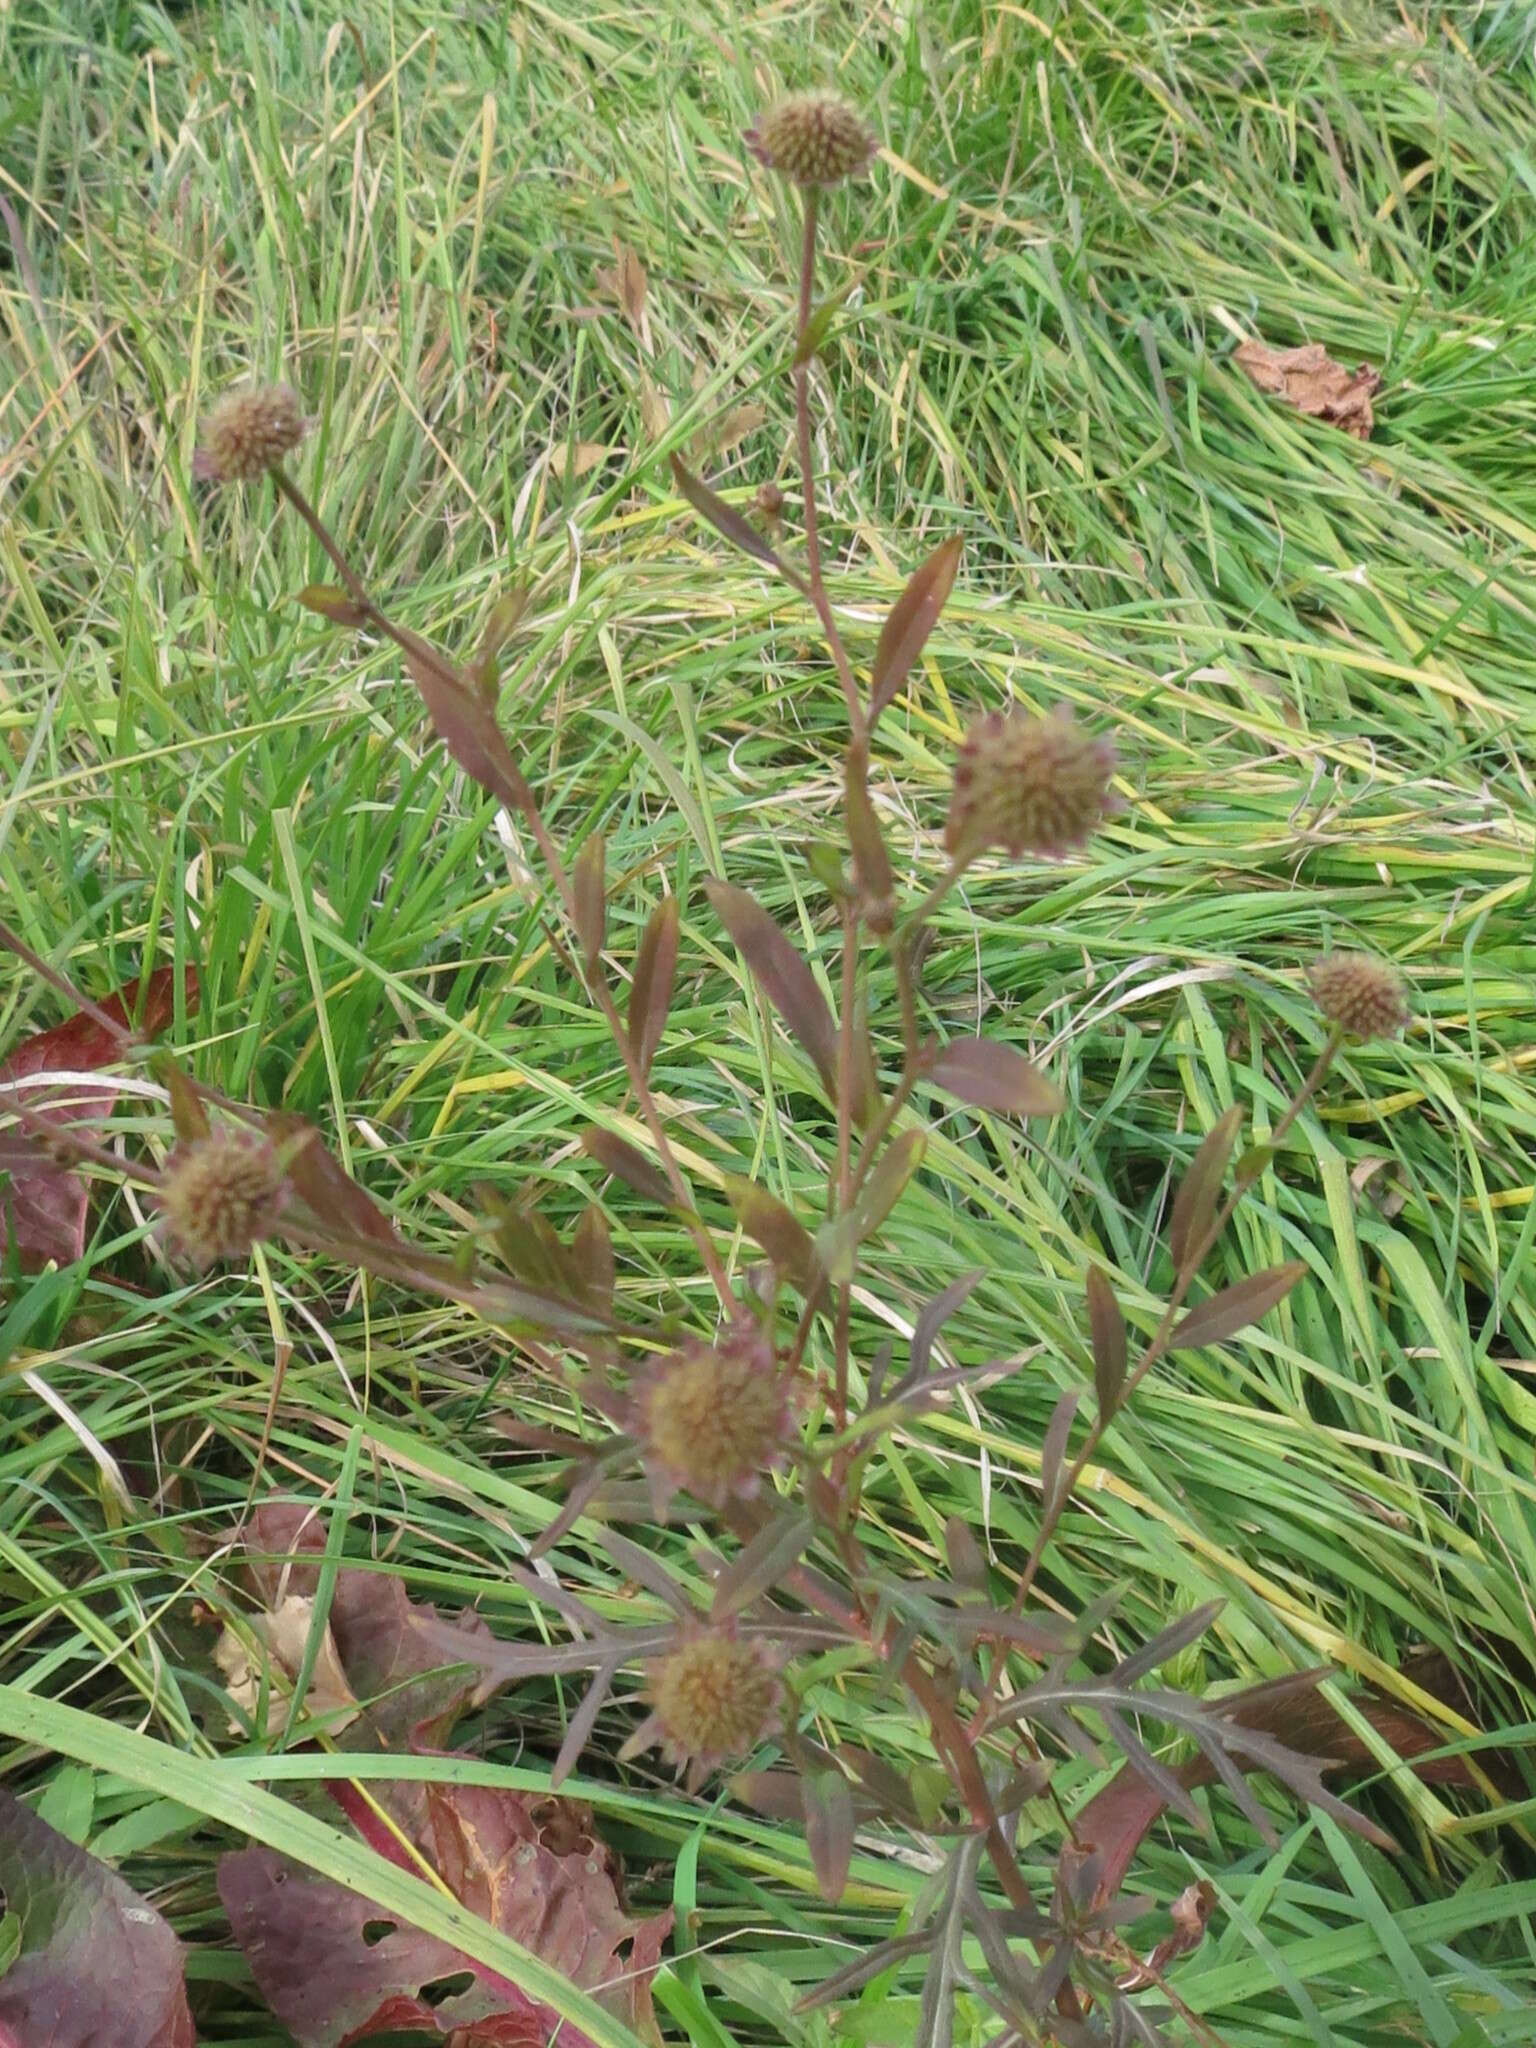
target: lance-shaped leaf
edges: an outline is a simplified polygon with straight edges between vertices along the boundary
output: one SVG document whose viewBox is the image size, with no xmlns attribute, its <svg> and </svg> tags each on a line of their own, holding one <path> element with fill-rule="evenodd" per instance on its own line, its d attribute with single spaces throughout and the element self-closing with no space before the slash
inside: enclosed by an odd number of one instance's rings
<svg viewBox="0 0 1536 2048">
<path fill-rule="evenodd" d="M 962 542 L 956 537 L 944 542 L 916 569 L 890 611 L 878 643 L 871 673 L 870 720 L 871 726 L 900 690 L 928 638 L 953 585 L 961 556 Z"/>
<path fill-rule="evenodd" d="M 318 1128 L 294 1112 L 271 1112 L 266 1119 L 266 1131 L 284 1155 L 290 1187 L 316 1219 L 328 1227 L 391 1250 L 401 1248 L 401 1241 L 388 1215 L 346 1171 L 324 1143 Z"/>
<path fill-rule="evenodd" d="M 810 1295 L 820 1278 L 813 1241 L 809 1233 L 784 1202 L 745 1177 L 727 1173 L 723 1178 L 723 1189 L 732 1210 L 744 1230 L 767 1255 L 777 1271 L 786 1278 L 803 1294 Z"/>
<path fill-rule="evenodd" d="M 926 1132 L 911 1129 L 891 1142 L 868 1177 L 852 1208 L 821 1227 L 814 1241 L 820 1261 L 835 1285 L 847 1285 L 856 1271 L 858 1246 L 875 1233 L 884 1221 L 917 1170 L 926 1149 Z"/>
<path fill-rule="evenodd" d="M 592 971 L 603 949 L 606 936 L 606 843 L 603 833 L 594 831 L 584 840 L 572 866 L 571 881 L 574 906 L 574 920 L 588 973 Z"/>
<path fill-rule="evenodd" d="M 0 1975 L 0 2048 L 150 2048 L 193 2048 L 195 2037 L 184 1989 L 184 1961 L 180 1942 L 164 1919 L 105 1865 L 46 1824 L 31 1809 L 0 1788 L 0 1890 L 13 1958 Z"/>
<path fill-rule="evenodd" d="M 589 1126 L 581 1133 L 581 1143 L 584 1150 L 610 1173 L 624 1181 L 637 1192 L 663 1205 L 670 1205 L 673 1199 L 671 1190 L 662 1172 L 634 1146 L 616 1134 L 596 1126 Z"/>
<path fill-rule="evenodd" d="M 636 957 L 628 1011 L 629 1038 L 643 1075 L 648 1073 L 663 1032 L 672 997 L 678 952 L 680 911 L 676 896 L 664 897 L 649 916 Z"/>
<path fill-rule="evenodd" d="M 711 1612 L 713 1621 L 723 1621 L 748 1607 L 782 1579 L 799 1560 L 815 1535 L 815 1520 L 802 1507 L 791 1504 L 770 1517 L 721 1572 L 716 1582 Z"/>
<path fill-rule="evenodd" d="M 1169 1225 L 1169 1244 L 1176 1271 L 1182 1274 L 1209 1231 L 1215 1213 L 1225 1172 L 1242 1119 L 1242 1110 L 1236 1104 L 1218 1119 L 1199 1147 L 1178 1191 Z"/>
<path fill-rule="evenodd" d="M 852 1855 L 854 1831 L 854 1808 L 847 1780 L 838 1769 L 808 1773 L 802 1780 L 807 1847 L 823 1898 L 835 1905 L 845 1889 Z"/>
<path fill-rule="evenodd" d="M 485 790 L 509 809 L 523 810 L 527 790 L 487 697 L 467 684 L 450 663 L 426 642 L 408 634 L 402 660 L 419 691 L 435 733 L 455 761 Z"/>
<path fill-rule="evenodd" d="M 1095 1371 L 1095 1388 L 1101 1424 L 1111 1416 L 1118 1405 L 1126 1374 L 1128 1357 L 1126 1328 L 1123 1315 L 1108 1278 L 1098 1266 L 1089 1266 L 1085 1284 Z"/>
<path fill-rule="evenodd" d="M 889 928 L 893 876 L 885 840 L 868 791 L 867 749 L 861 745 L 849 749 L 845 766 L 846 820 L 856 877 L 877 928 Z"/>
<path fill-rule="evenodd" d="M 1294 1261 L 1250 1275 L 1193 1307 L 1174 1331 L 1169 1343 L 1172 1349 L 1190 1348 L 1222 1341 L 1260 1319 L 1268 1310 L 1280 1302 L 1307 1270 L 1305 1261 Z"/>
<path fill-rule="evenodd" d="M 771 917 L 746 891 L 712 878 L 705 885 L 711 902 L 739 949 L 759 987 L 815 1065 L 829 1094 L 835 1097 L 837 1082 L 837 1031 L 831 1012 L 811 969 Z"/>
<path fill-rule="evenodd" d="M 719 533 L 748 555 L 786 575 L 790 572 L 770 545 L 745 517 L 687 469 L 677 456 L 671 456 L 671 469 L 678 492 Z"/>
<path fill-rule="evenodd" d="M 321 583 L 307 585 L 297 593 L 297 601 L 300 605 L 338 625 L 350 628 L 360 627 L 368 620 L 369 612 L 339 586 Z"/>
<path fill-rule="evenodd" d="M 1001 1113 L 1027 1116 L 1059 1114 L 1066 1105 L 1061 1092 L 1025 1057 L 1012 1048 L 981 1038 L 954 1040 L 939 1051 L 929 1072 L 935 1085 L 974 1107 Z"/>
</svg>

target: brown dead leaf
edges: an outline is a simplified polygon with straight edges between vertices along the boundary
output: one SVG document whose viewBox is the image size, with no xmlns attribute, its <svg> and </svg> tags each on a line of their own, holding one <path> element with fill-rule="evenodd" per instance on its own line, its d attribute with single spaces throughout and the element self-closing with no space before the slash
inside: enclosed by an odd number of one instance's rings
<svg viewBox="0 0 1536 2048">
<path fill-rule="evenodd" d="M 615 234 L 612 238 L 616 261 L 614 267 L 599 266 L 594 275 L 599 290 L 619 303 L 644 352 L 650 354 L 651 344 L 646 310 L 647 274 L 636 252 Z"/>
<path fill-rule="evenodd" d="M 648 435 L 654 440 L 660 440 L 666 433 L 671 423 L 671 408 L 667 398 L 654 384 L 648 374 L 642 372 L 640 398 L 642 422 Z"/>
<path fill-rule="evenodd" d="M 1134 1991 L 1158 1982 L 1170 1963 L 1198 1947 L 1203 1939 L 1217 1901 L 1216 1889 L 1208 1879 L 1190 1884 L 1169 1909 L 1173 1930 L 1157 1944 L 1144 1965 L 1119 1984 L 1121 1992 Z"/>
<path fill-rule="evenodd" d="M 767 407 L 755 402 L 747 402 L 733 408 L 716 421 L 700 430 L 690 442 L 690 458 L 697 467 L 712 458 L 728 454 L 752 433 L 762 426 L 767 417 Z"/>
<path fill-rule="evenodd" d="M 1380 372 L 1363 363 L 1353 372 L 1330 357 L 1320 343 L 1276 352 L 1260 339 L 1244 342 L 1236 351 L 1235 359 L 1259 390 L 1281 397 L 1296 408 L 1336 426 L 1360 441 L 1370 438 L 1375 423 L 1371 399 L 1381 386 Z"/>
<path fill-rule="evenodd" d="M 551 449 L 548 460 L 550 472 L 556 480 L 565 481 L 568 477 L 578 479 L 586 475 L 612 457 L 624 454 L 622 448 L 607 444 L 579 441 L 572 445 L 564 442 Z"/>
<path fill-rule="evenodd" d="M 223 1672 L 232 1704 L 254 1721 L 264 1676 L 267 1684 L 267 1730 L 274 1736 L 287 1728 L 296 1704 L 291 1688 L 300 1668 L 313 1622 L 314 1601 L 292 1593 L 281 1600 L 276 1610 L 252 1617 L 251 1629 L 268 1653 L 266 1673 L 253 1665 L 245 1642 L 227 1627 L 215 1647 L 214 1658 Z M 346 1679 L 332 1632 L 327 1623 L 306 1694 L 306 1703 L 311 1716 L 324 1717 L 333 1736 L 355 1721 L 361 1708 Z M 243 1733 L 244 1721 L 231 1716 L 232 1732 Z"/>
</svg>

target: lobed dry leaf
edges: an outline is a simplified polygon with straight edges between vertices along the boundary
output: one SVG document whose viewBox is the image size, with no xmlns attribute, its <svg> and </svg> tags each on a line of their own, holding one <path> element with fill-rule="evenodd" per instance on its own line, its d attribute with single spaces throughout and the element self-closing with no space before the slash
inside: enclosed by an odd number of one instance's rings
<svg viewBox="0 0 1536 2048">
<path fill-rule="evenodd" d="M 1278 352 L 1259 339 L 1244 342 L 1235 352 L 1235 359 L 1259 390 L 1278 396 L 1301 411 L 1333 424 L 1356 439 L 1367 440 L 1375 427 L 1372 400 L 1381 385 L 1380 372 L 1363 363 L 1353 372 L 1331 358 L 1321 344 L 1314 343 Z"/>
<path fill-rule="evenodd" d="M 274 1736 L 286 1729 L 299 1702 L 291 1690 L 301 1666 L 314 1619 L 314 1599 L 292 1593 L 282 1599 L 275 1610 L 252 1617 L 251 1629 L 268 1653 L 266 1673 L 253 1665 L 245 1641 L 226 1627 L 213 1652 L 233 1705 L 250 1721 L 256 1718 L 264 1678 L 267 1686 L 267 1730 Z M 304 1703 L 312 1716 L 324 1717 L 331 1735 L 339 1733 L 357 1719 L 361 1708 L 346 1679 L 329 1622 L 323 1635 Z M 232 1715 L 230 1725 L 234 1733 L 244 1732 L 244 1721 Z"/>
</svg>

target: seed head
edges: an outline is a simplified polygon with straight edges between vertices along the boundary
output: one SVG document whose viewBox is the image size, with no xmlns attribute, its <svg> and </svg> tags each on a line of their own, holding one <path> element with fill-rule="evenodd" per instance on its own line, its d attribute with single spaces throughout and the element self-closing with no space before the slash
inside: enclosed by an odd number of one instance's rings
<svg viewBox="0 0 1536 2048">
<path fill-rule="evenodd" d="M 836 94 L 809 92 L 789 96 L 758 114 L 744 136 L 750 151 L 764 165 L 804 188 L 831 187 L 864 172 L 878 145 L 875 133 L 852 106 Z"/>
<path fill-rule="evenodd" d="M 1001 847 L 1016 857 L 1026 853 L 1058 855 L 1083 842 L 1105 817 L 1120 806 L 1108 786 L 1115 767 L 1114 743 L 1080 728 L 1070 710 L 1061 706 L 1041 718 L 1020 709 L 986 714 L 971 723 L 957 761 L 945 842 L 950 853 L 967 859 L 990 847 Z"/>
<path fill-rule="evenodd" d="M 269 1235 L 287 1202 L 289 1189 L 281 1161 L 270 1141 L 257 1135 L 218 1130 L 180 1145 L 169 1160 L 158 1192 L 169 1230 L 182 1248 L 200 1268 L 225 1259 L 245 1258 L 255 1242 Z"/>
<path fill-rule="evenodd" d="M 288 386 L 248 385 L 229 390 L 218 400 L 204 423 L 194 463 L 195 474 L 206 480 L 228 483 L 257 480 L 300 444 L 309 427 L 297 394 Z"/>
<path fill-rule="evenodd" d="M 756 1327 L 729 1330 L 713 1346 L 692 1342 L 664 1357 L 638 1389 L 634 1428 L 663 1501 L 679 1488 L 718 1508 L 734 1497 L 749 1497 L 757 1491 L 763 1474 L 783 1459 L 791 1427 L 789 1404 L 778 1378 L 772 1344 Z"/>
<path fill-rule="evenodd" d="M 759 1640 L 742 1639 L 730 1623 L 681 1637 L 675 1647 L 647 1667 L 650 1719 L 637 1734 L 636 1744 L 657 1742 L 675 1767 L 689 1766 L 700 1775 L 755 1748 L 772 1719 L 780 1698 L 781 1684 L 774 1652 Z"/>
<path fill-rule="evenodd" d="M 1396 1038 L 1409 1021 L 1410 1012 L 1404 981 L 1395 966 L 1372 956 L 1348 952 L 1335 952 L 1316 957 L 1307 971 L 1313 997 L 1323 1018 L 1361 1040 Z"/>
</svg>

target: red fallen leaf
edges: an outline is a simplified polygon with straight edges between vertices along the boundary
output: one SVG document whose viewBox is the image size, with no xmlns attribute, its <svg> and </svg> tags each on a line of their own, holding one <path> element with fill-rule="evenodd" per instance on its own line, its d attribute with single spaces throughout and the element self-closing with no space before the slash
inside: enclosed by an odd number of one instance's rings
<svg viewBox="0 0 1536 2048">
<path fill-rule="evenodd" d="M 1375 1755 L 1316 1690 L 1324 1672 L 1309 1672 L 1259 1684 L 1222 1702 L 1223 1711 L 1243 1727 L 1271 1735 L 1299 1754 L 1325 1760 L 1325 1771 L 1370 1771 L 1377 1768 Z M 1167 1807 L 1167 1799 L 1129 1763 L 1074 1817 L 1073 1838 L 1094 1848 L 1102 1860 L 1095 1903 L 1104 1904 L 1119 1891 L 1142 1839 Z M 1469 1788 L 1476 1783 L 1464 1757 L 1415 1761 L 1443 1743 L 1444 1735 L 1408 1709 L 1368 1693 L 1354 1702 L 1374 1728 L 1425 1782 Z M 1204 1756 L 1175 1767 L 1174 1775 L 1187 1791 L 1212 1782 L 1217 1774 Z M 1240 1755 L 1234 1759 L 1240 1769 L 1248 1769 Z"/>
<path fill-rule="evenodd" d="M 110 2048 L 194 2048 L 195 2035 L 185 1995 L 182 1946 L 167 1923 L 104 1864 L 59 1834 L 4 1790 L 0 1790 L 0 1896 L 21 1924 L 21 1951 L 0 1979 L 0 2048 L 102 2048 L 104 2015 L 111 2013 Z"/>
<path fill-rule="evenodd" d="M 479 1617 L 467 1612 L 449 1620 L 428 1604 L 412 1602 L 398 1579 L 390 1574 L 346 1566 L 338 1573 L 328 1621 L 340 1664 L 352 1693 L 364 1705 L 363 1721 L 389 1748 L 432 1747 L 445 1740 L 452 1723 L 468 1705 L 481 1703 L 514 1675 L 509 1647 L 499 1643 Z M 264 1503 L 255 1510 L 245 1531 L 252 1579 L 264 1607 L 274 1611 L 283 1595 L 313 1598 L 318 1582 L 318 1565 L 307 1561 L 325 1551 L 325 1522 L 299 1504 Z"/>
<path fill-rule="evenodd" d="M 382 1916 L 363 1900 L 262 1848 L 222 1857 L 217 1875 L 221 1898 L 264 1997 L 303 2048 L 339 2048 L 403 2030 L 451 2035 L 456 2048 L 545 2048 L 557 2024 L 555 2014 L 449 1945 Z M 589 1835 L 590 1810 L 573 1802 L 504 1790 L 441 1785 L 427 1788 L 427 1817 L 418 1842 L 460 1901 L 612 2006 L 631 2025 L 653 2030 L 650 1986 L 673 1916 L 634 1921 L 621 1908 L 612 1862 Z M 399 1845 L 374 1823 L 367 1837 L 399 1863 L 407 1861 Z M 572 2048 L 590 2048 L 589 2037 L 563 2026 L 557 2037 Z M 354 1795 L 342 1799 L 349 1813 L 357 1811 Z"/>
<path fill-rule="evenodd" d="M 0 1171 L 8 1175 L 8 1185 L 0 1193 L 0 1256 L 5 1252 L 11 1229 L 22 1265 L 67 1264 L 83 1256 L 88 1195 L 85 1180 L 52 1156 L 41 1133 L 17 1126 L 0 1138 Z M 108 1067 L 119 1061 L 139 1003 L 139 981 L 132 981 L 119 996 L 107 996 L 98 1006 L 122 1025 L 122 1034 L 111 1032 L 96 1017 L 83 1013 L 23 1041 L 0 1067 L 0 1107 L 9 1084 L 42 1074 L 78 1074 Z M 98 1084 L 78 1083 L 13 1091 L 21 1102 L 65 1131 L 75 1124 L 100 1124 L 111 1114 L 119 1091 L 116 1082 L 109 1077 Z M 174 1018 L 174 968 L 158 968 L 149 979 L 138 1036 L 157 1035 Z M 184 971 L 185 1004 L 189 1013 L 196 1007 L 199 990 L 197 971 L 189 965 Z"/>
</svg>

